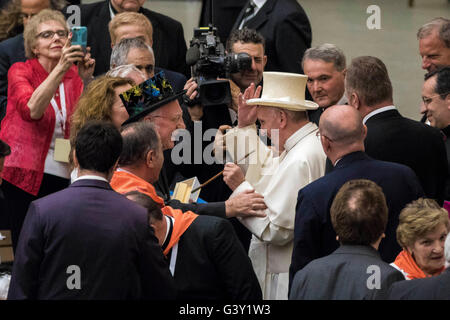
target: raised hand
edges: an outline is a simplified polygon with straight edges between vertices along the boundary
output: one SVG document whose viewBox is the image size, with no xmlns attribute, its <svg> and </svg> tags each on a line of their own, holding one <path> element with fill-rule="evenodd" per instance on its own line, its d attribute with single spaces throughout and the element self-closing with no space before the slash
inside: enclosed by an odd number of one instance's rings
<svg viewBox="0 0 450 320">
<path fill-rule="evenodd" d="M 254 82 L 245 90 L 244 94 L 239 94 L 238 118 L 238 127 L 240 128 L 245 127 L 251 125 L 255 123 L 257 119 L 256 111 L 258 106 L 251 106 L 246 103 L 247 100 L 255 98 L 259 98 L 261 93 L 262 88 L 260 85 L 256 88 Z"/>
<path fill-rule="evenodd" d="M 94 60 L 91 56 L 90 50 L 90 47 L 86 47 L 86 52 L 84 56 L 80 62 L 78 64 L 78 71 L 79 75 L 82 79 L 85 84 L 89 83 L 90 80 L 92 80 L 95 67 L 95 58 Z"/>
</svg>

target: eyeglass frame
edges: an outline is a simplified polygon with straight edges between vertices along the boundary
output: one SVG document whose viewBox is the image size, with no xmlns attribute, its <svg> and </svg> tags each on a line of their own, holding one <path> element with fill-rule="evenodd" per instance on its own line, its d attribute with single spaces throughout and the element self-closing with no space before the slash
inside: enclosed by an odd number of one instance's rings
<svg viewBox="0 0 450 320">
<path fill-rule="evenodd" d="M 176 116 L 177 119 L 175 120 L 172 118 L 166 116 L 160 115 L 151 115 L 151 117 L 156 118 L 158 117 L 167 119 L 176 124 L 178 124 L 181 120 L 184 124 L 183 115 L 181 114 Z"/>
<path fill-rule="evenodd" d="M 317 130 L 316 134 L 315 134 L 317 138 L 321 139 L 319 138 L 322 137 L 322 136 L 331 142 L 334 142 L 334 140 L 329 138 L 329 137 L 322 134 L 321 134 L 319 130 Z"/>
<path fill-rule="evenodd" d="M 432 102 L 435 97 L 444 95 L 445 97 L 450 94 L 450 92 L 448 92 L 441 94 L 437 94 L 430 97 L 426 97 L 427 99 L 427 100 L 426 102 L 423 96 L 422 97 L 422 102 L 426 107 Z M 445 99 L 440 99 L 442 100 L 446 99 L 444 98 Z"/>
<path fill-rule="evenodd" d="M 55 35 L 56 34 L 57 34 L 59 38 L 67 38 L 69 35 L 69 31 L 62 29 L 55 31 L 51 30 L 47 30 L 43 31 L 36 35 L 36 38 L 49 39 L 53 39 Z M 44 37 L 43 34 L 48 32 L 51 34 L 47 37 Z M 62 32 L 66 33 L 64 35 L 58 34 Z"/>
</svg>

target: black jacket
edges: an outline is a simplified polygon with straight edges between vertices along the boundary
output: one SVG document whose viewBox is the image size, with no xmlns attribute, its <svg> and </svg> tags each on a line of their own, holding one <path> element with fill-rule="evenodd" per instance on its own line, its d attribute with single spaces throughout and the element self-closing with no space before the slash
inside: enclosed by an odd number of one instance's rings
<svg viewBox="0 0 450 320">
<path fill-rule="evenodd" d="M 442 138 L 442 134 L 436 129 L 419 122 L 404 117 L 396 110 L 390 110 L 374 115 L 367 120 L 366 125 L 368 130 L 365 142 L 365 150 L 368 155 L 375 159 L 403 164 L 411 168 L 416 174 L 423 188 L 426 197 L 436 199 L 441 206 L 444 198 L 445 184 L 448 175 L 447 168 L 447 159 L 445 146 Z"/>
<path fill-rule="evenodd" d="M 256 29 L 265 39 L 265 53 L 268 57 L 265 71 L 279 71 L 297 73 L 303 73 L 301 62 L 304 53 L 311 45 L 312 35 L 309 20 L 304 10 L 296 0 L 268 0 L 253 18 L 247 21 L 244 26 L 252 29 Z M 247 7 L 246 5 L 242 10 L 233 27 L 233 30 L 238 28 Z"/>
<path fill-rule="evenodd" d="M 262 292 L 250 260 L 236 236 L 231 225 L 227 220 L 215 217 L 205 216 L 198 216 L 180 238 L 174 274 L 175 283 L 178 290 L 178 299 L 185 300 L 262 300 Z"/>
<path fill-rule="evenodd" d="M 407 280 L 396 283 L 389 289 L 388 298 L 391 300 L 450 300 L 450 269 L 447 268 L 442 274 L 430 278 Z"/>
</svg>

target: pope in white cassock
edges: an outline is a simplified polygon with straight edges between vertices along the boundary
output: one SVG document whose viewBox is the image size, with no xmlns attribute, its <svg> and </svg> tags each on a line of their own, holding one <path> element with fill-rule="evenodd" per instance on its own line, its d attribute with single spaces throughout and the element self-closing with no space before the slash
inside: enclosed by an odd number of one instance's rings
<svg viewBox="0 0 450 320">
<path fill-rule="evenodd" d="M 309 122 L 306 110 L 318 109 L 318 104 L 304 99 L 307 76 L 298 74 L 273 72 L 263 72 L 264 87 L 260 99 L 261 87 L 256 88 L 253 83 L 239 99 L 238 126 L 223 134 L 224 127 L 221 127 L 216 137 L 216 155 L 220 154 L 224 146 L 233 161 L 238 161 L 251 153 L 244 163 L 226 163 L 223 175 L 225 183 L 234 191 L 230 198 L 244 191 L 253 189 L 263 195 L 266 204 L 265 217 L 252 217 L 239 219 L 253 234 L 249 251 L 249 255 L 263 292 L 263 299 L 288 299 L 289 266 L 292 258 L 295 212 L 298 190 L 324 175 L 326 158 L 319 139 L 316 135 L 318 128 L 314 123 Z M 258 118 L 261 125 L 261 133 L 271 139 L 272 147 L 267 147 L 258 136 L 255 123 Z"/>
</svg>

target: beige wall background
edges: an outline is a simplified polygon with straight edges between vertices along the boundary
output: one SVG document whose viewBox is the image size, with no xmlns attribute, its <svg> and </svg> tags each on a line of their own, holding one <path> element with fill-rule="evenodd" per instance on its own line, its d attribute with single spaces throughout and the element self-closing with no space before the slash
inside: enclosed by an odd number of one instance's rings
<svg viewBox="0 0 450 320">
<path fill-rule="evenodd" d="M 450 18 L 450 2 L 446 0 L 415 0 L 412 8 L 408 7 L 408 0 L 300 0 L 299 2 L 307 13 L 312 27 L 313 37 L 313 46 L 326 42 L 335 44 L 342 48 L 346 55 L 348 64 L 355 57 L 363 55 L 371 55 L 380 58 L 387 66 L 394 89 L 394 102 L 404 116 L 418 120 L 420 118 L 419 111 L 422 83 L 425 72 L 421 68 L 421 61 L 418 51 L 418 42 L 416 38 L 416 33 L 419 27 L 433 18 L 439 16 Z M 183 23 L 185 37 L 188 44 L 193 34 L 193 29 L 198 24 L 201 7 L 201 1 L 159 1 L 147 0 L 144 6 L 150 9 L 172 17 Z M 370 5 L 377 5 L 380 9 L 380 29 L 368 30 L 366 22 L 372 13 L 365 12 Z M 82 3 L 96 2 L 91 0 L 86 0 Z"/>
</svg>

